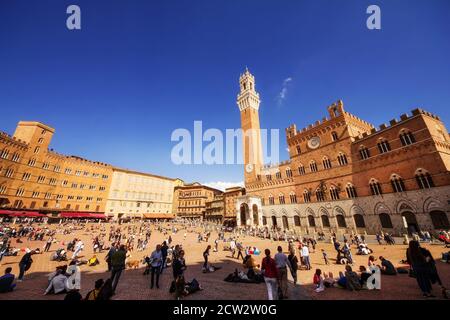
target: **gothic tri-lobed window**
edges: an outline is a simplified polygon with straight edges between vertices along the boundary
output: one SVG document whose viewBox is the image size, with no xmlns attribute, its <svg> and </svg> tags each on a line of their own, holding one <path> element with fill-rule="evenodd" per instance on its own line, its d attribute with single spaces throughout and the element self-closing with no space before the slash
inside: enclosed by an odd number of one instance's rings
<svg viewBox="0 0 450 320">
<path fill-rule="evenodd" d="M 372 195 L 382 195 L 382 191 L 380 183 L 376 180 L 375 179 L 371 179 L 371 181 L 369 183 L 370 190 Z"/>
<path fill-rule="evenodd" d="M 422 169 L 418 169 L 415 175 L 416 181 L 420 189 L 427 189 L 431 188 L 435 186 L 431 176 L 430 173 Z"/>
<path fill-rule="evenodd" d="M 361 146 L 359 151 L 361 159 L 364 160 L 369 158 L 370 157 L 370 153 L 368 148 L 364 146 Z"/>
<path fill-rule="evenodd" d="M 356 198 L 357 196 L 356 188 L 351 184 L 349 183 L 346 188 L 346 190 L 348 198 Z"/>
<path fill-rule="evenodd" d="M 346 155 L 340 152 L 338 156 L 338 161 L 339 165 L 344 166 L 342 165 L 347 165 L 348 163 Z"/>
<path fill-rule="evenodd" d="M 406 146 L 415 143 L 415 139 L 413 134 L 410 131 L 406 130 L 402 130 L 400 134 L 400 140 L 402 144 L 402 146 Z"/>
<path fill-rule="evenodd" d="M 380 153 L 385 153 L 390 151 L 391 149 L 390 145 L 388 141 L 384 139 L 381 139 L 378 143 L 377 145 Z"/>
<path fill-rule="evenodd" d="M 391 176 L 391 185 L 393 189 L 394 192 L 402 192 L 406 191 L 403 179 L 399 176 L 395 174 Z"/>
</svg>

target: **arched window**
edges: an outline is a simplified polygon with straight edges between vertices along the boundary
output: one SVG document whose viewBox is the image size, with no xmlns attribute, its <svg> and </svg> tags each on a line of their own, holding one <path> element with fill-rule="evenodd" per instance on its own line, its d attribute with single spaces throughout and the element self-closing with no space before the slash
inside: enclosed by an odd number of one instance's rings
<svg viewBox="0 0 450 320">
<path fill-rule="evenodd" d="M 285 229 L 289 229 L 289 225 L 287 216 L 284 216 L 283 214 L 282 218 L 283 228 Z"/>
<path fill-rule="evenodd" d="M 420 189 L 428 189 L 434 187 L 434 183 L 431 176 L 427 171 L 422 169 L 418 169 L 415 174 L 416 181 Z"/>
<path fill-rule="evenodd" d="M 319 201 L 325 201 L 325 198 L 324 193 L 321 189 L 317 189 L 315 193 L 316 195 L 316 200 Z"/>
<path fill-rule="evenodd" d="M 385 213 L 381 213 L 380 215 L 379 213 L 379 217 L 382 228 L 393 228 L 392 222 L 390 217 L 389 214 Z"/>
<path fill-rule="evenodd" d="M 311 201 L 311 196 L 309 191 L 308 190 L 304 190 L 303 194 L 304 202 L 307 203 Z"/>
<path fill-rule="evenodd" d="M 19 162 L 20 158 L 20 154 L 18 153 L 14 153 L 11 160 L 15 162 Z"/>
<path fill-rule="evenodd" d="M 339 195 L 339 191 L 338 190 L 335 186 L 331 186 L 330 189 L 330 195 L 332 200 L 338 200 L 340 199 Z"/>
<path fill-rule="evenodd" d="M 276 177 L 277 179 L 281 179 L 282 177 L 281 172 L 277 171 L 279 172 L 276 172 Z"/>
<path fill-rule="evenodd" d="M 406 191 L 404 183 L 402 178 L 399 176 L 395 174 L 394 173 L 391 177 L 391 184 L 394 192 L 402 192 Z"/>
<path fill-rule="evenodd" d="M 348 198 L 356 198 L 357 196 L 356 188 L 352 185 L 353 184 L 348 183 L 346 189 Z"/>
<path fill-rule="evenodd" d="M 276 216 L 273 216 L 271 217 L 272 221 L 272 226 L 277 226 L 277 220 Z"/>
<path fill-rule="evenodd" d="M 284 171 L 286 172 L 286 176 L 287 178 L 291 178 L 292 176 L 292 172 L 290 168 L 288 168 Z"/>
<path fill-rule="evenodd" d="M 316 227 L 316 225 L 315 220 L 313 215 L 308 215 L 308 223 L 310 227 Z"/>
<path fill-rule="evenodd" d="M 430 215 L 434 228 L 437 229 L 443 229 L 447 230 L 450 228 L 450 224 L 448 219 L 446 213 L 441 211 L 432 211 L 431 210 Z"/>
<path fill-rule="evenodd" d="M 270 174 L 266 174 L 266 179 L 267 181 L 271 181 L 272 180 L 272 176 Z"/>
<path fill-rule="evenodd" d="M 355 223 L 356 227 L 359 228 L 363 228 L 367 227 L 365 225 L 364 217 L 360 214 L 356 214 L 353 216 Z"/>
<path fill-rule="evenodd" d="M 338 156 L 338 161 L 339 165 L 344 166 L 342 165 L 347 165 L 348 163 L 346 155 L 340 152 Z"/>
<path fill-rule="evenodd" d="M 297 198 L 295 193 L 293 192 L 291 192 L 290 195 L 290 203 L 294 204 L 297 203 Z"/>
<path fill-rule="evenodd" d="M 361 160 L 364 160 L 369 158 L 370 157 L 370 153 L 368 148 L 364 146 L 360 146 L 359 152 L 360 154 Z"/>
<path fill-rule="evenodd" d="M 380 154 L 387 152 L 389 152 L 391 150 L 389 142 L 385 139 L 380 139 L 377 145 L 379 150 Z"/>
<path fill-rule="evenodd" d="M 337 224 L 339 228 L 346 228 L 347 226 L 344 216 L 342 214 L 338 214 L 337 216 L 336 214 Z"/>
<path fill-rule="evenodd" d="M 329 158 L 325 156 L 323 159 L 323 163 L 324 169 L 330 169 L 332 167 L 331 162 Z"/>
<path fill-rule="evenodd" d="M 322 215 L 321 218 L 323 227 L 328 227 L 328 228 L 330 227 L 330 223 L 329 219 L 327 215 Z"/>
<path fill-rule="evenodd" d="M 338 134 L 334 131 L 331 133 L 332 141 L 337 141 L 338 139 Z"/>
<path fill-rule="evenodd" d="M 304 166 L 300 164 L 298 168 L 298 171 L 299 175 L 303 175 L 305 174 L 305 170 Z"/>
<path fill-rule="evenodd" d="M 285 199 L 284 194 L 280 193 L 279 196 L 279 203 L 281 204 L 285 204 Z"/>
<path fill-rule="evenodd" d="M 317 172 L 318 170 L 316 162 L 313 160 L 310 162 L 310 168 L 311 172 Z"/>
<path fill-rule="evenodd" d="M 382 191 L 380 183 L 376 180 L 375 179 L 371 179 L 369 183 L 370 190 L 372 195 L 382 195 Z"/>
<path fill-rule="evenodd" d="M 415 143 L 415 139 L 414 136 L 409 130 L 403 129 L 400 133 L 400 140 L 402 144 L 402 146 L 406 146 Z"/>
<path fill-rule="evenodd" d="M 0 154 L 0 158 L 7 159 L 8 159 L 9 151 L 9 150 L 5 148 L 5 149 L 2 150 Z"/>
<path fill-rule="evenodd" d="M 267 225 L 267 218 L 264 216 L 262 217 L 263 225 Z"/>
<path fill-rule="evenodd" d="M 269 201 L 269 205 L 274 205 L 274 199 L 273 195 L 269 195 L 269 199 L 268 197 Z"/>
<path fill-rule="evenodd" d="M 301 221 L 299 216 L 297 215 L 295 215 L 294 218 L 294 225 L 297 227 L 301 226 Z"/>
<path fill-rule="evenodd" d="M 0 194 L 6 194 L 7 188 L 6 183 L 2 184 L 0 186 Z"/>
<path fill-rule="evenodd" d="M 297 154 L 301 154 L 301 148 L 298 144 L 296 147 Z"/>
</svg>

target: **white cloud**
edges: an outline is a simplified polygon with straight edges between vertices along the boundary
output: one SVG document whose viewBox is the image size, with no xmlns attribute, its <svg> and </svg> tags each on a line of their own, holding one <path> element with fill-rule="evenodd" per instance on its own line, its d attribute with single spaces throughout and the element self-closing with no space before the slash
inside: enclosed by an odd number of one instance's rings
<svg viewBox="0 0 450 320">
<path fill-rule="evenodd" d="M 286 98 L 288 91 L 288 87 L 289 83 L 293 80 L 292 77 L 285 78 L 282 84 L 282 88 L 276 99 L 277 101 L 278 106 L 282 106 L 281 105 Z"/>
<path fill-rule="evenodd" d="M 227 188 L 239 186 L 240 187 L 244 187 L 244 183 L 243 181 L 239 182 L 231 182 L 219 181 L 215 181 L 217 182 L 212 182 L 202 183 L 203 185 L 223 191 Z"/>
</svg>

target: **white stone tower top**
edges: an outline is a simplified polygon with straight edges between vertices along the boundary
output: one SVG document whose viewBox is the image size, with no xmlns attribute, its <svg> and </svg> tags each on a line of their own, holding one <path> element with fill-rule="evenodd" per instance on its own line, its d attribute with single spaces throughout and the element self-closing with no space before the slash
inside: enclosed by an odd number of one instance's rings
<svg viewBox="0 0 450 320">
<path fill-rule="evenodd" d="M 240 83 L 240 92 L 237 98 L 237 102 L 240 111 L 250 108 L 257 110 L 259 110 L 260 101 L 259 96 L 255 89 L 255 80 L 254 76 L 250 73 L 247 67 L 245 71 L 242 75 L 241 73 L 239 81 Z"/>
</svg>

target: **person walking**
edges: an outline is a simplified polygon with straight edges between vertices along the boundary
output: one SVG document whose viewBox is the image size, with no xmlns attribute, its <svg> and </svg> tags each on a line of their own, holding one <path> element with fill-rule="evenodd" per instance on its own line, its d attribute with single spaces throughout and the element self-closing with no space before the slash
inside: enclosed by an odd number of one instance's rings
<svg viewBox="0 0 450 320">
<path fill-rule="evenodd" d="M 53 241 L 53 237 L 51 235 L 47 240 L 44 250 L 44 252 L 48 252 L 50 249 L 51 245 Z"/>
<path fill-rule="evenodd" d="M 278 296 L 278 286 L 277 282 L 278 274 L 275 260 L 270 257 L 271 253 L 269 249 L 265 249 L 265 256 L 262 261 L 262 273 L 264 277 L 264 280 L 266 284 L 268 295 L 268 300 L 277 300 Z"/>
<path fill-rule="evenodd" d="M 113 295 L 114 295 L 122 272 L 125 268 L 126 253 L 126 249 L 125 245 L 121 245 L 119 249 L 111 255 L 111 276 L 110 278 L 112 282 L 112 287 Z"/>
<path fill-rule="evenodd" d="M 238 252 L 236 259 L 237 259 L 241 258 L 243 261 L 244 257 L 242 251 L 244 250 L 243 246 L 241 242 L 239 242 L 236 244 L 236 248 Z"/>
<path fill-rule="evenodd" d="M 298 259 L 295 253 L 295 247 L 294 247 L 292 248 L 291 248 L 289 256 L 288 254 L 288 259 L 290 263 L 290 271 L 295 284 L 297 284 L 297 277 L 298 263 Z"/>
<path fill-rule="evenodd" d="M 179 276 L 183 276 L 185 270 L 187 269 L 184 257 L 185 252 L 183 251 L 185 250 L 180 250 L 173 262 L 172 266 L 173 270 L 173 276 L 175 281 Z"/>
<path fill-rule="evenodd" d="M 415 275 L 417 282 L 422 293 L 424 297 L 429 298 L 435 297 L 432 293 L 432 277 L 433 271 L 430 267 L 431 259 L 431 255 L 427 249 L 421 248 L 419 242 L 415 240 L 409 241 L 409 246 L 406 253 L 407 257 L 407 261 Z"/>
<path fill-rule="evenodd" d="M 31 257 L 34 252 L 35 251 L 28 251 L 22 258 L 19 263 L 19 273 L 18 280 L 19 282 L 23 281 L 23 277 L 25 273 L 31 266 L 33 261 L 32 257 Z"/>
<path fill-rule="evenodd" d="M 156 275 L 156 288 L 160 289 L 159 288 L 159 279 L 162 263 L 163 255 L 162 257 L 161 245 L 158 244 L 155 251 L 153 251 L 150 257 L 151 269 L 151 284 L 150 288 L 153 289 L 155 282 L 155 273 Z"/>
<path fill-rule="evenodd" d="M 311 268 L 310 260 L 309 249 L 307 245 L 303 245 L 301 249 L 301 253 L 303 260 L 303 264 L 306 266 L 307 270 L 310 270 Z"/>
<path fill-rule="evenodd" d="M 203 270 L 208 270 L 208 258 L 210 253 L 211 245 L 208 245 L 206 249 L 203 253 L 204 262 L 203 266 Z"/>
<path fill-rule="evenodd" d="M 166 266 L 166 262 L 169 248 L 166 241 L 164 241 L 161 247 L 162 260 L 160 274 L 162 274 L 163 270 Z"/>
<path fill-rule="evenodd" d="M 287 299 L 288 297 L 287 293 L 288 285 L 287 287 L 288 282 L 287 275 L 287 267 L 292 270 L 292 267 L 288 258 L 282 251 L 282 247 L 278 245 L 277 251 L 279 251 L 275 254 L 274 259 L 276 263 L 277 273 L 278 286 L 280 289 L 279 299 Z"/>
<path fill-rule="evenodd" d="M 77 258 L 79 253 L 84 249 L 84 245 L 82 241 L 80 239 L 75 245 L 74 252 L 72 257 L 72 261 L 73 260 Z"/>
<path fill-rule="evenodd" d="M 111 271 L 112 267 L 111 260 L 112 256 L 117 250 L 116 244 L 114 243 L 112 243 L 110 248 L 107 254 L 106 253 L 105 259 L 107 263 L 108 267 L 108 271 Z"/>
</svg>

